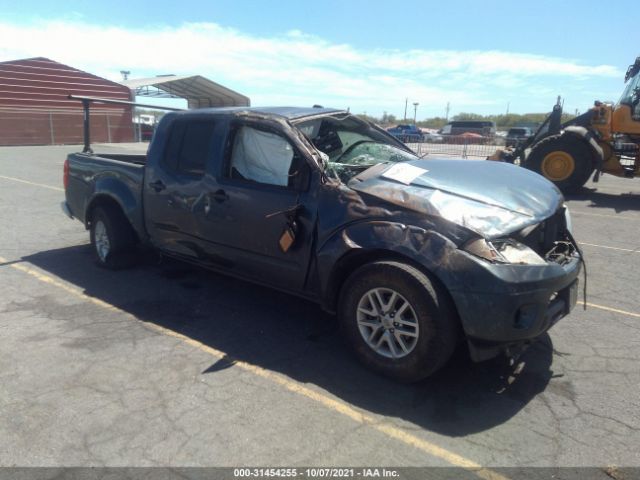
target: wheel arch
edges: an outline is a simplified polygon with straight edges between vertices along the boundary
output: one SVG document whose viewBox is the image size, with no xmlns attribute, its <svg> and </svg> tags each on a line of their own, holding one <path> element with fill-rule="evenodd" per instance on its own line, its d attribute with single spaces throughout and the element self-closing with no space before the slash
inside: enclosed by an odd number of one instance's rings
<svg viewBox="0 0 640 480">
<path fill-rule="evenodd" d="M 437 274 L 415 259 L 398 252 L 383 248 L 373 248 L 369 249 L 355 249 L 347 251 L 337 260 L 330 274 L 323 300 L 323 308 L 331 312 L 336 312 L 338 307 L 343 286 L 351 274 L 364 265 L 380 261 L 394 261 L 409 265 L 422 273 L 444 293 L 455 315 L 457 327 L 462 328 L 462 325 L 456 304 L 446 284 Z"/>
<path fill-rule="evenodd" d="M 137 186 L 133 185 L 122 179 L 107 173 L 98 177 L 95 181 L 93 194 L 89 197 L 85 211 L 85 227 L 90 228 L 90 215 L 97 202 L 107 202 L 111 201 L 113 205 L 118 207 L 121 213 L 124 215 L 139 239 L 145 238 L 144 221 L 142 207 L 142 179 Z"/>
<path fill-rule="evenodd" d="M 603 163 L 604 155 L 603 150 L 598 143 L 592 131 L 584 127 L 576 126 L 569 126 L 560 133 L 556 135 L 546 136 L 540 140 L 532 147 L 532 151 L 528 155 L 527 159 L 531 157 L 533 152 L 538 148 L 543 146 L 554 140 L 558 141 L 570 141 L 579 142 L 588 147 L 592 155 L 593 166 L 596 168 Z"/>
<path fill-rule="evenodd" d="M 106 193 L 97 193 L 88 200 L 85 210 L 85 219 L 84 217 L 85 228 L 89 229 L 91 226 L 92 218 L 97 207 L 103 207 L 119 209 L 124 215 L 124 209 L 119 201 L 113 196 Z"/>
<path fill-rule="evenodd" d="M 126 213 L 125 209 L 119 200 L 115 196 L 105 193 L 96 193 L 90 200 L 85 211 L 85 228 L 90 230 L 93 215 L 97 207 L 102 207 L 108 209 L 113 209 L 117 211 L 125 218 L 134 234 L 137 241 L 140 241 L 140 237 L 139 233 L 135 228 Z"/>
<path fill-rule="evenodd" d="M 591 149 L 594 165 L 593 163 L 594 168 L 598 168 L 601 166 L 604 159 L 604 154 L 603 150 L 598 143 L 593 131 L 581 126 L 568 126 L 563 131 L 560 138 L 567 136 L 571 136 L 585 143 Z"/>
</svg>

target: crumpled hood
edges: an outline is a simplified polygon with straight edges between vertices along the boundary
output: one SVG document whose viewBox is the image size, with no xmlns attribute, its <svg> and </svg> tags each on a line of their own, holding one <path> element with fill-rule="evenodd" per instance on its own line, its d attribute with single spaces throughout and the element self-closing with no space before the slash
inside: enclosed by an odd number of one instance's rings
<svg viewBox="0 0 640 480">
<path fill-rule="evenodd" d="M 488 238 L 505 235 L 541 221 L 551 216 L 562 205 L 563 197 L 557 187 L 543 177 L 526 169 L 506 163 L 486 161 L 446 159 L 414 160 L 405 164 L 425 171 L 413 170 L 415 178 L 402 178 L 392 173 L 395 164 L 378 165 L 355 177 L 348 185 L 355 190 L 412 210 L 441 217 L 475 231 Z"/>
</svg>

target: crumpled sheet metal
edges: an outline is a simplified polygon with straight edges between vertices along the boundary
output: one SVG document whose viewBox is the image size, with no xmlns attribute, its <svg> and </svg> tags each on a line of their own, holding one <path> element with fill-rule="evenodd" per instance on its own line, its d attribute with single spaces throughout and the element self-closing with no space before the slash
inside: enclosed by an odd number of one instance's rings
<svg viewBox="0 0 640 480">
<path fill-rule="evenodd" d="M 395 205 L 425 214 L 432 217 L 439 217 L 473 231 L 486 238 L 495 238 L 521 229 L 529 225 L 539 223 L 539 219 L 503 208 L 478 202 L 464 197 L 447 193 L 440 190 L 407 185 L 398 186 L 388 182 L 381 182 L 367 185 L 355 185 L 354 188 L 387 201 Z"/>
</svg>

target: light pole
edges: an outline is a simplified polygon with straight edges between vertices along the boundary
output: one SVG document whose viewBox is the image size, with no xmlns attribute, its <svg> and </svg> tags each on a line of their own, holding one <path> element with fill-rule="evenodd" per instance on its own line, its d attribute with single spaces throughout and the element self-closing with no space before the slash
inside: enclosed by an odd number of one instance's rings
<svg viewBox="0 0 640 480">
<path fill-rule="evenodd" d="M 419 104 L 418 102 L 414 102 L 413 104 L 414 108 L 414 125 L 416 124 L 417 110 L 417 108 Z"/>
</svg>

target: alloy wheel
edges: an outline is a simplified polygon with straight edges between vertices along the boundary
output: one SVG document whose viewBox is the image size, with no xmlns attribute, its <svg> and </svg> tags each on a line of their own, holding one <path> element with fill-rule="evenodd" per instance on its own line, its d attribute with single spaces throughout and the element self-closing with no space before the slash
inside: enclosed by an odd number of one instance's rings
<svg viewBox="0 0 640 480">
<path fill-rule="evenodd" d="M 417 316 L 409 301 L 399 293 L 392 289 L 379 287 L 370 290 L 361 297 L 357 307 L 357 321 L 360 334 L 370 348 L 380 355 L 389 358 L 397 359 L 407 356 L 416 346 L 419 335 L 419 326 Z"/>
</svg>

